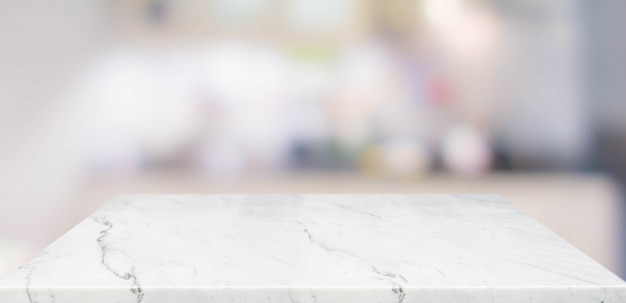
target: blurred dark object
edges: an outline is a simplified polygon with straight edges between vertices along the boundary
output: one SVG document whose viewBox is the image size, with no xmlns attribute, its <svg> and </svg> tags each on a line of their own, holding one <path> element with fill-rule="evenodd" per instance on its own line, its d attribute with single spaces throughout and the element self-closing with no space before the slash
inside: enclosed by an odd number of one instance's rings
<svg viewBox="0 0 626 303">
<path fill-rule="evenodd" d="M 615 180 L 619 186 L 621 193 L 621 205 L 622 219 L 626 214 L 626 86 L 626 30 L 626 2 L 618 0 L 605 0 L 595 2 L 577 1 L 581 19 L 581 27 L 584 32 L 584 62 L 585 70 L 583 78 L 586 88 L 587 109 L 592 118 L 593 148 L 590 161 L 592 169 L 609 173 Z M 622 256 L 626 256 L 626 220 L 622 220 L 621 237 Z M 622 273 L 626 273 L 626 261 L 622 262 Z"/>
</svg>

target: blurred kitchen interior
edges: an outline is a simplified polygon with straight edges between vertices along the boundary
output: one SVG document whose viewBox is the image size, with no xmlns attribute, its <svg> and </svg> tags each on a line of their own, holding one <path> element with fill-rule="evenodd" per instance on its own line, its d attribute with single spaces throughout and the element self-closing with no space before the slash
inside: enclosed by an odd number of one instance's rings
<svg viewBox="0 0 626 303">
<path fill-rule="evenodd" d="M 14 269 L 111 198 L 122 193 L 294 193 L 500 193 L 618 275 L 626 278 L 626 208 L 624 204 L 626 177 L 626 1 L 622 0 L 225 0 L 57 0 L 0 0 L 0 276 Z"/>
</svg>

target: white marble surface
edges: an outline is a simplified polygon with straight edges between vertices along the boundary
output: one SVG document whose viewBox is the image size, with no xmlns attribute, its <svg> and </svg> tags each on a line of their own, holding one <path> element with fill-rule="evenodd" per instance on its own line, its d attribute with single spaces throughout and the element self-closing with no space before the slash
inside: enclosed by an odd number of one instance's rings
<svg viewBox="0 0 626 303">
<path fill-rule="evenodd" d="M 121 196 L 105 206 L 64 235 L 15 273 L 0 281 L 0 302 L 69 302 L 144 302 L 230 302 L 351 303 L 485 302 L 576 302 L 626 303 L 626 283 L 498 196 L 480 195 L 211 195 L 201 196 L 182 195 L 160 196 Z"/>
</svg>

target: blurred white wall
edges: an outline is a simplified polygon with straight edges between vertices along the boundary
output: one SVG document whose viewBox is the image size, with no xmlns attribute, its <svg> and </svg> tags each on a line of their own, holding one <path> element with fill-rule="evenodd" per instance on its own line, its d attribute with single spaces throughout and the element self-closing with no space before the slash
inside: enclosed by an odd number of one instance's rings
<svg viewBox="0 0 626 303">
<path fill-rule="evenodd" d="M 58 234 L 60 228 L 53 224 L 40 224 L 61 213 L 56 210 L 67 206 L 62 197 L 76 189 L 76 184 L 83 174 L 80 158 L 83 154 L 79 149 L 82 136 L 80 126 L 83 122 L 68 97 L 69 88 L 73 86 L 81 70 L 103 40 L 98 1 L 15 1 L 1 0 L 0 5 L 0 131 L 0 222 L 0 238 L 48 238 L 50 234 Z"/>
</svg>

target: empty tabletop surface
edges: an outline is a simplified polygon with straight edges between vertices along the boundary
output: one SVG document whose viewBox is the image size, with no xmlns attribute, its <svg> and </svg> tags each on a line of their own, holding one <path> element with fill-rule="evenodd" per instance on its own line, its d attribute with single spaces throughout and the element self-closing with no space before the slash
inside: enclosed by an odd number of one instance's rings
<svg viewBox="0 0 626 303">
<path fill-rule="evenodd" d="M 626 283 L 512 205 L 496 195 L 130 195 L 117 198 L 77 225 L 13 274 L 0 281 L 0 302 L 299 302 L 303 303 L 390 302 L 626 302 Z"/>
</svg>

